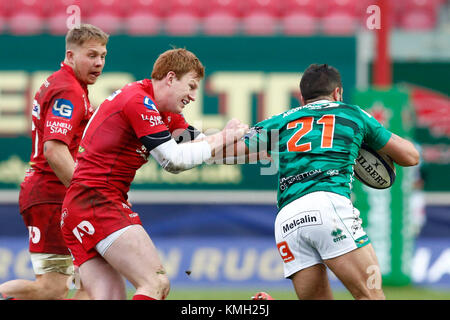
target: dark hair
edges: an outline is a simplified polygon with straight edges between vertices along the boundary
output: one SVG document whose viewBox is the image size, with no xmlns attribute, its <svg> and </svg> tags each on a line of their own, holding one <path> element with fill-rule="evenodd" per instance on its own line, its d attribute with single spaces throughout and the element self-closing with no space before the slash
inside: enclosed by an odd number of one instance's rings
<svg viewBox="0 0 450 320">
<path fill-rule="evenodd" d="M 322 96 L 327 96 L 331 94 L 336 87 L 342 88 L 341 77 L 339 71 L 335 68 L 326 64 L 311 64 L 304 72 L 300 82 L 300 89 L 302 97 L 305 101 L 313 99 Z"/>
</svg>

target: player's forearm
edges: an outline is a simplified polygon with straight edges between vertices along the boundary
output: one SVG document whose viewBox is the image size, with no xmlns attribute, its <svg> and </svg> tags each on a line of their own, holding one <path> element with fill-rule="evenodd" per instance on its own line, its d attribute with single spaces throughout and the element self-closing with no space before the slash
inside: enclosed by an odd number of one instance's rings
<svg viewBox="0 0 450 320">
<path fill-rule="evenodd" d="M 60 181 L 67 187 L 69 186 L 73 175 L 74 169 L 74 161 L 69 151 L 67 146 L 63 143 L 58 141 L 51 140 L 44 143 L 44 155 L 51 168 Z"/>
<path fill-rule="evenodd" d="M 256 153 L 251 153 L 244 155 L 236 157 L 227 157 L 223 158 L 223 164 L 254 164 L 258 163 L 262 161 L 266 161 L 267 162 L 272 161 L 272 158 L 266 153 L 268 152 L 260 152 Z"/>
<path fill-rule="evenodd" d="M 212 157 L 216 157 L 216 154 L 227 154 L 227 152 L 232 152 L 236 146 L 237 142 L 244 136 L 248 129 L 248 125 L 242 123 L 236 119 L 231 119 L 226 125 L 223 130 L 213 135 L 205 136 L 204 140 L 207 141 L 211 148 Z"/>
<path fill-rule="evenodd" d="M 216 164 L 241 164 L 256 163 L 262 161 L 270 161 L 272 160 L 265 150 L 257 152 L 250 152 L 243 140 L 240 140 L 234 144 L 228 145 L 215 155 L 210 161 Z"/>
<path fill-rule="evenodd" d="M 204 136 L 201 140 L 202 140 L 206 141 L 209 145 L 211 149 L 211 157 L 215 157 L 215 155 L 221 153 L 226 146 L 227 146 L 226 142 L 226 138 L 224 135 L 223 131 L 208 136 Z"/>
<path fill-rule="evenodd" d="M 415 147 L 413 143 L 394 134 L 393 133 L 391 137 L 385 146 L 379 150 L 384 153 L 391 157 L 396 163 L 402 166 L 416 166 L 419 162 L 419 152 Z"/>
<path fill-rule="evenodd" d="M 243 136 L 248 129 L 248 125 L 242 124 L 238 119 L 232 119 L 227 124 L 223 130 L 217 133 L 203 137 L 187 143 L 181 143 L 177 144 L 168 131 L 161 132 L 159 136 L 152 135 L 148 135 L 140 138 L 141 142 L 146 146 L 150 153 L 167 172 L 176 173 L 193 168 L 209 160 L 217 154 L 223 151 L 226 146 L 234 143 Z"/>
<path fill-rule="evenodd" d="M 150 153 L 155 160 L 167 171 L 173 173 L 178 173 L 190 169 L 203 163 L 207 160 L 211 158 L 211 149 L 209 145 L 206 141 L 202 141 L 186 143 L 176 144 L 175 140 L 172 139 L 159 145 L 151 150 Z"/>
</svg>

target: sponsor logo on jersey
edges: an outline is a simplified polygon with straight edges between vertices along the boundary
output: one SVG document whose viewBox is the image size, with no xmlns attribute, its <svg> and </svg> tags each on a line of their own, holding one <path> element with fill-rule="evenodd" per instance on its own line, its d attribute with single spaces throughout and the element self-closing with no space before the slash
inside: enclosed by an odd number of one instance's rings
<svg viewBox="0 0 450 320">
<path fill-rule="evenodd" d="M 363 236 L 362 237 L 355 240 L 355 244 L 356 244 L 358 248 L 363 246 L 371 242 L 370 241 L 369 236 L 365 235 Z"/>
<path fill-rule="evenodd" d="M 39 228 L 34 226 L 30 226 L 28 227 L 29 233 L 29 239 L 32 243 L 36 244 L 40 241 L 41 237 L 41 233 Z"/>
<path fill-rule="evenodd" d="M 301 182 L 307 178 L 312 178 L 322 173 L 322 169 L 314 169 L 316 170 L 312 170 L 295 175 L 287 177 L 282 177 L 279 182 L 279 187 L 281 191 L 283 191 L 290 187 L 292 185 L 296 183 Z"/>
<path fill-rule="evenodd" d="M 331 233 L 331 234 L 333 237 L 333 242 L 335 242 L 335 243 L 343 240 L 347 238 L 348 237 L 344 234 L 342 234 L 342 230 L 338 228 L 335 228 Z"/>
<path fill-rule="evenodd" d="M 144 105 L 147 109 L 152 110 L 158 112 L 158 111 L 155 104 L 149 97 L 145 96 L 143 101 Z"/>
<path fill-rule="evenodd" d="M 302 106 L 301 106 L 294 108 L 282 113 L 282 117 L 284 118 L 289 116 L 294 113 L 302 109 L 309 109 L 311 110 L 329 108 L 334 108 L 339 106 L 339 104 L 338 103 L 334 103 L 326 102 L 324 103 L 313 103 Z"/>
<path fill-rule="evenodd" d="M 299 106 L 301 107 L 297 107 L 289 110 L 283 113 L 283 118 L 284 118 L 294 113 L 303 108 L 303 106 Z"/>
<path fill-rule="evenodd" d="M 92 224 L 88 221 L 84 220 L 75 227 L 72 231 L 73 233 L 80 243 L 82 243 L 83 242 L 82 237 L 86 235 L 84 234 L 93 235 L 95 232 L 95 230 Z"/>
<path fill-rule="evenodd" d="M 142 120 L 147 121 L 149 121 L 151 127 L 159 125 L 165 125 L 163 121 L 162 120 L 161 116 L 157 115 L 147 115 L 141 114 L 141 116 Z"/>
<path fill-rule="evenodd" d="M 106 98 L 108 101 L 112 101 L 117 95 L 121 93 L 121 92 L 120 88 L 119 90 L 114 91 L 110 96 Z"/>
<path fill-rule="evenodd" d="M 314 110 L 318 109 L 331 108 L 339 107 L 339 104 L 337 103 L 329 102 L 326 102 L 322 103 L 313 103 L 305 105 L 304 107 L 308 109 Z"/>
<path fill-rule="evenodd" d="M 71 119 L 74 108 L 73 104 L 69 100 L 65 99 L 57 99 L 54 104 L 52 110 L 53 115 L 60 117 L 66 118 L 67 119 Z"/>
<path fill-rule="evenodd" d="M 336 169 L 331 169 L 326 172 L 328 174 L 326 175 L 333 176 L 339 175 L 340 171 Z"/>
<path fill-rule="evenodd" d="M 72 130 L 72 125 L 68 124 L 70 123 L 55 121 L 47 121 L 46 123 L 46 127 L 50 128 L 50 133 L 61 134 L 65 135 L 70 131 Z"/>
<path fill-rule="evenodd" d="M 282 237 L 284 238 L 291 233 L 298 229 L 302 227 L 314 225 L 321 225 L 322 221 L 320 211 L 314 210 L 316 211 L 310 211 L 302 212 L 292 217 L 285 221 L 281 223 L 282 231 L 281 229 Z"/>
<path fill-rule="evenodd" d="M 36 99 L 33 100 L 32 116 L 38 118 L 36 119 L 40 119 L 40 109 L 41 109 L 40 105 Z"/>
<path fill-rule="evenodd" d="M 295 258 L 292 253 L 286 241 L 281 241 L 283 242 L 277 243 L 277 247 L 283 261 L 285 263 L 295 260 Z"/>
</svg>

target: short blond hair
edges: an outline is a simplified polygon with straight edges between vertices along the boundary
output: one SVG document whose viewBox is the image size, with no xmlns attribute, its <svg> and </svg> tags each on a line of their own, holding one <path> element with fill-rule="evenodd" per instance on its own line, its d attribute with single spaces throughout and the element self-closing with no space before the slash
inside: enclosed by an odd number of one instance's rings
<svg viewBox="0 0 450 320">
<path fill-rule="evenodd" d="M 201 79 L 204 77 L 204 67 L 200 61 L 195 54 L 185 49 L 181 48 L 178 48 L 165 51 L 158 57 L 154 64 L 153 69 L 151 76 L 152 79 L 159 80 L 163 79 L 167 74 L 168 72 L 173 71 L 179 80 L 183 75 L 192 71 L 195 72 L 198 78 Z"/>
<path fill-rule="evenodd" d="M 109 38 L 109 35 L 96 26 L 89 24 L 81 24 L 81 25 L 74 27 L 67 32 L 66 39 L 66 50 L 73 45 L 80 46 L 87 41 L 92 40 L 96 40 L 101 44 L 106 46 Z"/>
</svg>

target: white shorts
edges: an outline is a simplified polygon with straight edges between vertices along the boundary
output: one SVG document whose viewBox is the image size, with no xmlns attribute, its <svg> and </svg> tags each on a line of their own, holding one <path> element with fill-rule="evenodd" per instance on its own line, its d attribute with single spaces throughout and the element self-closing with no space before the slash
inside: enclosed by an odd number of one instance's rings
<svg viewBox="0 0 450 320">
<path fill-rule="evenodd" d="M 278 214 L 275 221 L 275 238 L 279 252 L 284 262 L 284 275 L 286 279 L 296 272 L 311 266 L 321 263 L 325 260 L 339 256 L 370 243 L 369 239 L 362 227 L 359 212 L 348 198 L 334 193 L 321 191 L 308 194 L 286 205 Z"/>
</svg>

